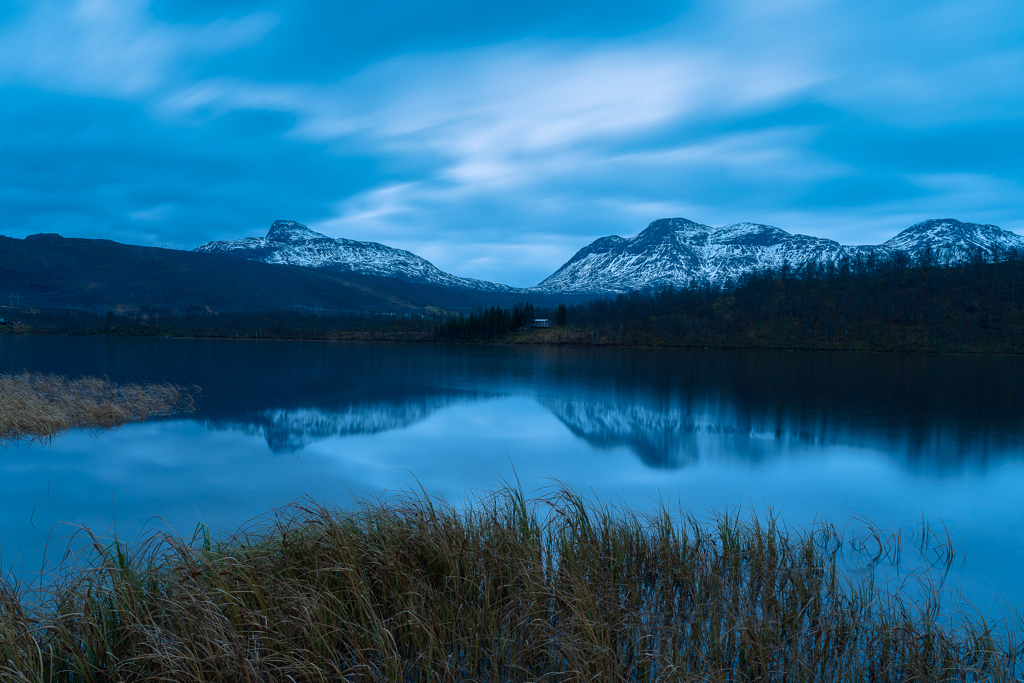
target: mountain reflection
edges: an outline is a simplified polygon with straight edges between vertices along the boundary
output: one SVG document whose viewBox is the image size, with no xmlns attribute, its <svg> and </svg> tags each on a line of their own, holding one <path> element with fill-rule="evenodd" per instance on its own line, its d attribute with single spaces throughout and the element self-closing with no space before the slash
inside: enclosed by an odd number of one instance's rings
<svg viewBox="0 0 1024 683">
<path fill-rule="evenodd" d="M 768 406 L 754 414 L 720 402 L 657 405 L 627 404 L 580 400 L 560 400 L 545 395 L 531 396 L 576 437 L 597 449 L 626 448 L 651 469 L 680 469 L 714 457 L 757 462 L 779 456 L 787 445 L 845 446 L 883 451 L 912 469 L 944 469 L 986 465 L 991 460 L 1001 460 L 1018 455 L 1020 441 L 981 422 L 969 429 L 941 414 L 926 422 L 907 420 L 885 421 L 875 424 L 852 417 L 846 420 L 782 406 Z M 236 417 L 202 421 L 209 428 L 234 430 L 264 437 L 270 450 L 279 454 L 294 453 L 317 441 L 330 438 L 378 434 L 411 426 L 452 405 L 468 405 L 497 398 L 502 394 L 455 392 L 440 394 L 434 393 L 328 407 L 274 407 Z"/>
<path fill-rule="evenodd" d="M 234 429 L 247 434 L 263 436 L 272 452 L 280 454 L 294 453 L 314 442 L 335 437 L 376 434 L 407 427 L 425 419 L 436 411 L 456 403 L 476 400 L 480 397 L 434 395 L 401 403 L 381 401 L 330 408 L 318 407 L 274 408 L 240 418 L 203 421 L 209 427 L 219 429 Z"/>
<path fill-rule="evenodd" d="M 371 435 L 408 427 L 451 405 L 472 403 L 494 397 L 483 394 L 424 395 L 404 402 L 380 401 L 336 407 L 276 408 L 234 419 L 207 420 L 203 423 L 210 428 L 236 430 L 246 434 L 263 436 L 271 451 L 279 454 L 294 453 L 315 442 L 329 438 L 359 435 Z M 542 398 L 537 400 L 577 437 L 598 448 L 606 449 L 625 446 L 651 468 L 672 469 L 695 463 L 700 459 L 699 447 L 694 438 L 694 434 L 740 434 L 739 428 L 693 422 L 679 410 L 660 410 L 642 406 L 619 406 L 578 401 L 556 401 Z"/>
<path fill-rule="evenodd" d="M 575 401 L 561 401 L 541 400 L 542 405 L 549 409 L 574 435 L 597 448 L 608 449 L 623 446 L 628 448 L 648 466 L 661 469 L 674 469 L 698 462 L 700 458 L 700 448 L 694 434 L 708 430 L 708 426 L 696 423 L 679 411 L 654 409 L 643 406 L 623 406 Z"/>
<path fill-rule="evenodd" d="M 871 449 L 885 453 L 910 469 L 944 470 L 984 466 L 991 460 L 1017 459 L 1022 455 L 1020 435 L 1015 438 L 981 423 L 967 430 L 939 415 L 930 423 L 905 422 L 885 424 L 876 429 L 854 420 L 847 422 L 802 416 L 786 415 L 784 411 L 770 411 L 743 419 L 728 410 L 717 412 L 706 410 L 685 411 L 678 408 L 546 400 L 542 403 L 576 436 L 596 448 L 626 447 L 650 468 L 679 469 L 714 457 L 757 462 L 779 456 L 786 446 L 842 446 Z"/>
<path fill-rule="evenodd" d="M 377 343 L 353 344 L 8 336 L 0 340 L 0 370 L 54 372 L 71 375 L 106 375 L 116 382 L 164 381 L 204 387 L 194 419 L 209 427 L 262 435 L 273 452 L 291 454 L 321 439 L 380 434 L 407 428 L 459 403 L 481 411 L 510 409 L 489 400 L 522 396 L 537 401 L 574 435 L 596 449 L 627 448 L 651 468 L 683 468 L 715 457 L 748 462 L 780 458 L 792 447 L 815 457 L 818 445 L 871 449 L 912 470 L 935 472 L 980 468 L 1023 458 L 1024 444 L 1024 358 L 1005 356 L 962 356 L 589 348 Z M 464 435 L 453 431 L 449 444 L 457 447 Z"/>
</svg>

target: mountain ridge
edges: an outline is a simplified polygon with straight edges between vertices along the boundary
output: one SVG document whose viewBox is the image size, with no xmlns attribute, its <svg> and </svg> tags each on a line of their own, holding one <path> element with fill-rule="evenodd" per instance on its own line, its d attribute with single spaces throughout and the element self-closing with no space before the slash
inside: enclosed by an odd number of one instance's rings
<svg viewBox="0 0 1024 683">
<path fill-rule="evenodd" d="M 296 221 L 280 220 L 273 222 L 266 236 L 209 242 L 196 248 L 196 252 L 230 256 L 263 263 L 291 265 L 344 274 L 354 273 L 472 291 L 521 295 L 605 295 L 667 286 L 684 287 L 697 283 L 724 284 L 752 271 L 811 265 L 818 267 L 838 266 L 844 261 L 870 257 L 893 257 L 898 251 L 913 259 L 952 264 L 970 260 L 979 249 L 991 256 L 1001 249 L 1024 249 L 1024 238 L 994 225 L 967 223 L 954 219 L 929 219 L 910 226 L 880 245 L 843 245 L 835 240 L 788 232 L 772 225 L 744 222 L 715 228 L 684 218 L 661 218 L 651 222 L 643 231 L 630 238 L 612 235 L 599 238 L 582 248 L 552 274 L 533 287 L 523 288 L 449 274 L 413 253 L 378 243 L 325 236 Z"/>
<path fill-rule="evenodd" d="M 427 284 L 495 292 L 519 292 L 523 289 L 476 279 L 459 277 L 441 270 L 428 261 L 411 252 L 375 242 L 366 242 L 342 238 L 332 238 L 317 232 L 296 221 L 278 220 L 272 224 L 265 237 L 250 237 L 237 240 L 208 242 L 192 250 L 199 253 L 220 254 L 265 263 L 294 265 L 346 273 L 353 272 L 365 275 L 406 279 Z"/>
<path fill-rule="evenodd" d="M 220 249 L 179 251 L 40 233 L 19 239 L 0 236 L 0 290 L 8 294 L 8 302 L 43 308 L 77 306 L 137 310 L 145 306 L 175 310 L 199 306 L 212 311 L 270 310 L 385 311 L 419 314 L 432 310 L 465 311 L 496 305 L 509 307 L 523 301 L 549 306 L 629 291 L 671 286 L 679 288 L 700 281 L 721 283 L 753 270 L 790 266 L 839 264 L 844 259 L 905 252 L 920 262 L 955 263 L 970 260 L 980 248 L 988 259 L 999 259 L 998 250 L 1024 249 L 1024 238 L 991 225 L 964 223 L 951 219 L 933 219 L 915 224 L 880 245 L 848 247 L 827 239 L 792 234 L 771 226 L 749 223 L 713 228 L 684 219 L 659 219 L 635 237 L 606 236 L 585 246 L 537 287 L 515 288 L 447 274 L 414 254 L 382 245 L 327 237 L 290 220 L 274 223 L 268 237 L 215 243 Z M 242 247 L 232 254 L 231 243 Z"/>
<path fill-rule="evenodd" d="M 929 219 L 913 225 L 880 245 L 843 245 L 834 240 L 787 232 L 773 226 L 754 223 L 741 223 L 715 228 L 683 218 L 663 218 L 654 221 L 632 239 L 615 235 L 599 238 L 581 249 L 555 272 L 530 290 L 552 294 L 615 294 L 635 290 L 670 286 L 681 287 L 704 282 L 720 285 L 752 271 L 770 268 L 840 265 L 844 259 L 853 260 L 873 255 L 891 257 L 900 252 L 916 260 L 926 257 L 937 263 L 954 264 L 970 260 L 979 249 L 991 257 L 1000 250 L 1015 249 L 1024 250 L 1024 237 L 993 225 L 966 223 L 953 219 Z"/>
<path fill-rule="evenodd" d="M 203 309 L 212 312 L 288 310 L 345 313 L 375 311 L 422 316 L 436 310 L 466 312 L 493 305 L 508 306 L 527 300 L 540 305 L 552 305 L 566 299 L 532 292 L 524 294 L 439 285 L 406 279 L 318 269 L 286 264 L 275 265 L 217 254 L 124 244 L 104 239 L 66 238 L 54 233 L 38 233 L 19 239 L 0 235 L 0 289 L 4 294 L 3 302 L 36 309 L 140 311 L 144 306 L 169 310 Z"/>
</svg>

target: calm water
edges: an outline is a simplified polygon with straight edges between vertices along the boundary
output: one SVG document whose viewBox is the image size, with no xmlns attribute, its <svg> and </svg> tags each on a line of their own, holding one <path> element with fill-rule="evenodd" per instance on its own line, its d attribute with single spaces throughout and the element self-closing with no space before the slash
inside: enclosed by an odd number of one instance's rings
<svg viewBox="0 0 1024 683">
<path fill-rule="evenodd" d="M 133 539 L 144 527 L 190 533 L 198 522 L 229 527 L 303 496 L 346 506 L 353 498 L 417 481 L 429 491 L 457 500 L 517 473 L 527 490 L 538 491 L 558 479 L 606 500 L 644 507 L 661 498 L 699 513 L 731 504 L 773 509 L 791 523 L 826 518 L 840 523 L 862 514 L 889 528 L 925 516 L 943 522 L 967 551 L 959 580 L 970 597 L 983 604 L 997 592 L 1022 604 L 1024 553 L 1024 360 L 1000 357 L 587 349 L 2 336 L 0 340 L 0 370 L 105 375 L 116 381 L 165 381 L 202 386 L 196 414 L 132 425 L 104 434 L 75 431 L 44 445 L 8 445 L 0 451 L 0 549 L 4 568 L 39 569 L 45 546 L 51 559 L 60 554 L 77 524 Z"/>
</svg>

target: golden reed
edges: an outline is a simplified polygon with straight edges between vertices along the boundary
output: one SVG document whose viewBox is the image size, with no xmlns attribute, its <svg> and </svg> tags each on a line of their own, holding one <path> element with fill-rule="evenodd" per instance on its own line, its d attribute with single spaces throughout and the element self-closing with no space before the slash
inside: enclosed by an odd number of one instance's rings
<svg viewBox="0 0 1024 683">
<path fill-rule="evenodd" d="M 7 681 L 260 682 L 264 681 L 495 682 L 654 682 L 1011 681 L 1021 677 L 1019 629 L 993 626 L 965 615 L 944 619 L 928 592 L 876 585 L 868 578 L 844 574 L 836 557 L 851 545 L 829 524 L 799 530 L 752 514 L 724 513 L 707 521 L 664 510 L 647 513 L 597 506 L 566 489 L 533 501 L 511 487 L 493 492 L 460 509 L 420 495 L 365 503 L 349 511 L 300 504 L 280 510 L 257 525 L 218 540 L 201 527 L 191 540 L 162 535 L 132 546 L 93 538 L 93 561 L 70 563 L 41 583 L 0 582 L 0 679 Z"/>
<path fill-rule="evenodd" d="M 52 437 L 74 428 L 111 429 L 130 422 L 145 420 L 150 417 L 195 410 L 191 391 L 172 384 L 116 384 L 104 378 L 86 377 L 74 379 L 52 374 L 24 374 L 0 374 L 0 441 Z"/>
</svg>

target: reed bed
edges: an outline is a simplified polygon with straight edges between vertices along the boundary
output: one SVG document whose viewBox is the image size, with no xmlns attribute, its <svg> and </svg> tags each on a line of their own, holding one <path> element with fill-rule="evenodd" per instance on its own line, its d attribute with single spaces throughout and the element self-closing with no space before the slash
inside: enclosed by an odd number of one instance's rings
<svg viewBox="0 0 1024 683">
<path fill-rule="evenodd" d="M 190 391 L 172 384 L 116 384 L 104 378 L 84 377 L 73 379 L 53 374 L 24 374 L 0 374 L 0 441 L 51 437 L 74 428 L 110 429 L 154 416 L 194 411 L 194 402 Z"/>
<path fill-rule="evenodd" d="M 364 503 L 350 511 L 295 504 L 245 531 L 217 540 L 204 531 L 189 539 L 161 535 L 134 546 L 95 540 L 95 562 L 67 570 L 44 594 L 9 582 L 0 593 L 0 678 L 15 681 L 495 681 L 808 681 L 1010 681 L 1020 676 L 1016 636 L 969 619 L 939 621 L 934 603 L 843 574 L 838 558 L 847 543 L 826 523 L 798 531 L 752 514 L 722 514 L 708 521 L 664 510 L 651 514 L 594 505 L 568 490 L 528 501 L 518 489 L 495 491 L 460 509 L 420 496 Z"/>
</svg>

